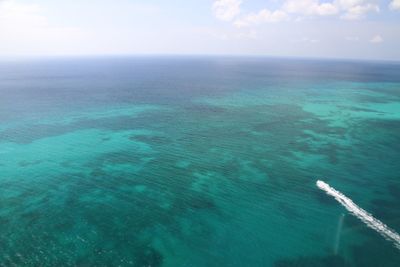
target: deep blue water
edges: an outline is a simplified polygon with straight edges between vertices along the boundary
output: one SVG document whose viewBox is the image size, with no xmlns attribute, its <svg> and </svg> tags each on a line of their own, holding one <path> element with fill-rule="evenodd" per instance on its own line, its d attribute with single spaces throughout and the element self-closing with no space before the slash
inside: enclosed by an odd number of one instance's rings
<svg viewBox="0 0 400 267">
<path fill-rule="evenodd" d="M 323 179 L 396 231 L 400 233 L 400 63 L 228 57 L 118 57 L 114 58 L 63 58 L 2 61 L 0 67 L 0 266 L 400 266 L 400 250 L 365 225 L 315 186 L 316 179 Z"/>
</svg>

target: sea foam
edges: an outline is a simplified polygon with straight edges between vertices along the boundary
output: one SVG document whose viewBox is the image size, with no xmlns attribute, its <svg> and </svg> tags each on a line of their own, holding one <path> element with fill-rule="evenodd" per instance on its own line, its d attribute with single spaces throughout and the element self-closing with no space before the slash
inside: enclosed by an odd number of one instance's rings
<svg viewBox="0 0 400 267">
<path fill-rule="evenodd" d="M 332 196 L 341 204 L 352 214 L 358 218 L 363 222 L 369 227 L 373 229 L 383 236 L 387 240 L 393 242 L 396 247 L 400 250 L 400 235 L 390 228 L 385 224 L 375 218 L 369 213 L 355 204 L 352 200 L 333 188 L 328 184 L 322 181 L 318 180 L 316 184 L 319 188 L 327 193 L 327 194 Z"/>
</svg>

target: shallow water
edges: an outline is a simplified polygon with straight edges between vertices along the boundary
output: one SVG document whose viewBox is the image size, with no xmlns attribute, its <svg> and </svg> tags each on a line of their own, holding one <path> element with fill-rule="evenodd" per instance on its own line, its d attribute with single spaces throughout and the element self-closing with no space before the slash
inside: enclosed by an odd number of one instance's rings
<svg viewBox="0 0 400 267">
<path fill-rule="evenodd" d="M 396 231 L 400 231 L 400 63 L 354 62 L 240 58 L 200 58 L 144 57 L 138 58 L 89 58 L 13 61 L 0 63 L 0 266 L 341 266 L 399 266 L 400 251 L 349 213 L 340 205 L 315 186 L 317 179 L 323 179 Z"/>
</svg>

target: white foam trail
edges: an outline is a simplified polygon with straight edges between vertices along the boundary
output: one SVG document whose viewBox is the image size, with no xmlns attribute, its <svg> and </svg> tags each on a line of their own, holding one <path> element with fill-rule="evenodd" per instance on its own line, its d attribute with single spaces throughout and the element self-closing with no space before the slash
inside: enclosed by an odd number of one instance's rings
<svg viewBox="0 0 400 267">
<path fill-rule="evenodd" d="M 351 213 L 358 218 L 363 222 L 369 227 L 373 229 L 383 236 L 387 240 L 393 242 L 396 247 L 400 250 L 400 235 L 386 225 L 358 206 L 350 199 L 340 192 L 336 190 L 323 181 L 318 180 L 316 184 L 320 189 L 325 191 L 327 194 L 332 196 L 341 204 Z"/>
</svg>

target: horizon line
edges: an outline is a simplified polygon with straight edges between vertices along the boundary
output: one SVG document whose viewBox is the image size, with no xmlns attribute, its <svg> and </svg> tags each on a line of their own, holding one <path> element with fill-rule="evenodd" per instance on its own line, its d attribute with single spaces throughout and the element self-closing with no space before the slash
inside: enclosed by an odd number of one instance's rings
<svg viewBox="0 0 400 267">
<path fill-rule="evenodd" d="M 20 60 L 57 59 L 65 59 L 88 58 L 100 58 L 143 57 L 141 58 L 149 57 L 175 57 L 186 58 L 190 57 L 197 58 L 201 57 L 226 58 L 245 58 L 274 59 L 297 60 L 303 60 L 334 61 L 339 61 L 344 62 L 348 61 L 353 62 L 363 62 L 400 63 L 400 59 L 390 59 L 368 58 L 335 57 L 302 56 L 266 55 L 244 54 L 226 54 L 208 53 L 200 54 L 192 53 L 194 54 L 184 53 L 129 53 L 113 54 L 53 54 L 31 55 L 24 54 L 4 56 L 5 55 L 0 55 L 0 62 Z"/>
</svg>

